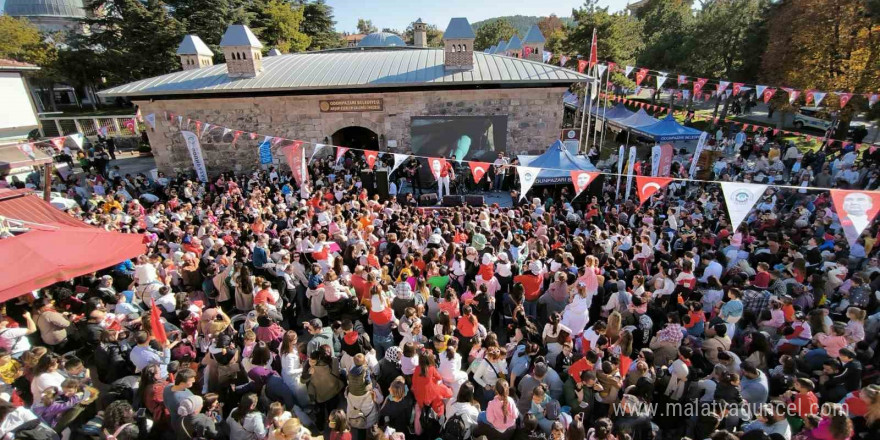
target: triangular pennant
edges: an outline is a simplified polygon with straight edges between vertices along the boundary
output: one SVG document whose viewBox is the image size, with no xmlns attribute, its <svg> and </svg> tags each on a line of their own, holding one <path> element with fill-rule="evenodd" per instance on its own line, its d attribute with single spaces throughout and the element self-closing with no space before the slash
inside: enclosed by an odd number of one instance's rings
<svg viewBox="0 0 880 440">
<path fill-rule="evenodd" d="M 763 195 L 768 185 L 736 182 L 720 182 L 725 200 L 732 228 L 735 232 L 742 222 L 748 215 L 752 208 Z"/>
<path fill-rule="evenodd" d="M 315 147 L 311 156 L 310 155 L 309 163 L 311 163 L 314 158 L 320 150 L 321 150 L 327 145 L 323 144 L 318 143 L 320 144 L 315 144 Z"/>
<path fill-rule="evenodd" d="M 22 153 L 32 160 L 36 159 L 35 158 L 35 154 L 32 143 L 24 143 L 22 144 L 18 144 L 17 147 Z"/>
<path fill-rule="evenodd" d="M 389 175 L 395 171 L 398 168 L 406 161 L 409 156 L 410 155 L 404 154 L 400 154 L 397 153 L 393 154 L 394 159 L 394 163 Z"/>
<path fill-rule="evenodd" d="M 541 170 L 542 169 L 538 167 L 516 166 L 520 181 L 520 200 L 524 198 L 530 189 L 536 181 Z"/>
<path fill-rule="evenodd" d="M 474 183 L 479 183 L 485 175 L 487 171 L 492 164 L 485 162 L 469 162 L 469 166 L 471 170 L 473 178 Z"/>
<path fill-rule="evenodd" d="M 727 88 L 730 83 L 729 81 L 719 81 L 719 83 L 717 86 L 717 91 L 720 93 L 724 92 Z"/>
<path fill-rule="evenodd" d="M 146 123 L 148 123 L 151 129 L 155 130 L 156 126 L 156 120 L 155 113 L 151 113 L 151 114 L 146 115 L 145 120 Z"/>
<path fill-rule="evenodd" d="M 576 170 L 578 171 L 571 171 L 570 175 L 575 192 L 575 194 L 573 198 L 577 198 L 579 194 L 586 190 L 588 186 L 592 183 L 596 176 L 601 173 L 596 172 L 592 172 L 582 171 Z"/>
<path fill-rule="evenodd" d="M 213 126 L 209 123 L 205 123 L 204 128 L 201 134 L 201 136 L 203 136 L 209 132 Z"/>
<path fill-rule="evenodd" d="M 178 122 L 178 127 L 182 127 L 183 125 L 183 116 L 177 116 Z"/>
<path fill-rule="evenodd" d="M 605 70 L 607 69 L 607 65 L 603 64 L 599 64 L 597 65 L 598 73 L 598 77 L 601 78 L 604 74 Z"/>
<path fill-rule="evenodd" d="M 702 89 L 708 80 L 707 78 L 699 78 L 694 82 L 693 89 L 695 96 L 699 96 L 701 94 L 702 90 Z"/>
<path fill-rule="evenodd" d="M 350 148 L 344 147 L 337 147 L 337 151 L 336 158 L 335 162 L 338 163 L 339 161 L 343 156 L 349 149 Z"/>
<path fill-rule="evenodd" d="M 763 91 L 762 95 L 764 103 L 769 103 L 776 91 L 776 89 L 772 88 L 765 88 Z"/>
<path fill-rule="evenodd" d="M 774 136 L 778 134 L 780 130 L 778 129 L 773 129 L 773 134 Z"/>
<path fill-rule="evenodd" d="M 58 137 L 60 138 L 54 138 L 50 140 L 50 142 L 57 151 L 59 151 L 63 150 L 64 144 L 64 140 L 66 140 L 62 137 Z"/>
<path fill-rule="evenodd" d="M 784 88 L 782 89 L 789 93 L 789 104 L 792 105 L 796 102 L 799 97 L 801 92 L 797 90 L 788 88 Z"/>
<path fill-rule="evenodd" d="M 876 93 L 872 93 L 870 94 L 866 94 L 866 98 L 868 99 L 869 106 L 872 107 L 879 101 L 880 101 L 880 94 Z"/>
<path fill-rule="evenodd" d="M 202 134 L 201 130 L 202 124 L 202 122 L 198 120 L 197 120 L 195 122 L 196 127 L 195 132 L 200 138 Z M 189 120 L 188 123 L 189 125 Z"/>
<path fill-rule="evenodd" d="M 664 72 L 658 72 L 658 75 L 656 76 L 657 86 L 658 89 L 662 88 L 663 84 L 667 81 L 668 75 Z"/>
<path fill-rule="evenodd" d="M 844 108 L 850 100 L 854 94 L 850 93 L 838 92 L 840 108 Z"/>
<path fill-rule="evenodd" d="M 635 66 L 631 66 L 627 65 L 628 66 L 625 66 L 624 76 L 627 77 L 628 77 L 631 72 L 633 71 L 634 67 Z"/>
<path fill-rule="evenodd" d="M 813 91 L 812 93 L 813 99 L 815 103 L 815 106 L 819 107 L 824 98 L 827 94 L 826 92 L 817 91 Z"/>
<path fill-rule="evenodd" d="M 543 51 L 542 57 L 542 61 L 545 63 L 547 63 L 551 60 L 552 56 L 552 52 L 548 51 Z"/>
<path fill-rule="evenodd" d="M 687 83 L 687 76 L 685 75 L 678 75 L 677 80 L 677 85 L 680 86 L 683 84 Z"/>
<path fill-rule="evenodd" d="M 256 140 L 256 139 L 258 136 L 258 134 L 254 132 L 250 132 L 252 133 L 249 133 L 249 138 L 252 140 Z"/>
<path fill-rule="evenodd" d="M 221 140 L 224 139 L 225 139 L 226 135 L 230 133 L 232 130 L 228 128 L 224 127 L 223 132 L 221 136 Z"/>
<path fill-rule="evenodd" d="M 109 131 L 107 126 L 102 126 L 98 129 L 98 133 L 104 137 L 108 137 Z"/>
<path fill-rule="evenodd" d="M 735 96 L 739 94 L 744 83 L 733 83 L 733 88 L 732 92 Z"/>
<path fill-rule="evenodd" d="M 304 149 L 302 146 L 303 142 L 296 139 L 293 143 L 282 148 L 282 152 L 286 158 L 292 174 L 298 186 L 302 186 L 305 181 L 308 181 L 308 173 L 307 168 L 304 163 Z"/>
<path fill-rule="evenodd" d="M 756 96 L 761 97 L 763 96 L 764 90 L 768 87 L 765 85 L 756 85 Z"/>
<path fill-rule="evenodd" d="M 837 212 L 841 226 L 848 242 L 851 246 L 856 242 L 861 234 L 872 222 L 880 209 L 880 192 L 870 191 L 848 190 L 841 190 L 831 189 L 830 191 L 835 210 Z"/>
<path fill-rule="evenodd" d="M 428 158 L 429 168 L 435 180 L 439 180 L 441 172 L 446 166 L 447 162 L 445 158 L 439 158 L 433 157 L 435 158 Z"/>
<path fill-rule="evenodd" d="M 589 63 L 585 60 L 578 60 L 577 71 L 582 74 L 587 67 Z"/>
<path fill-rule="evenodd" d="M 235 131 L 233 135 L 233 138 L 231 144 L 233 147 L 240 136 L 243 132 L 241 131 Z"/>
<path fill-rule="evenodd" d="M 724 93 L 726 97 L 730 97 L 732 93 L 732 90 L 728 89 L 729 90 L 725 90 Z"/>
<path fill-rule="evenodd" d="M 636 74 L 636 84 L 639 85 L 644 81 L 648 74 L 649 70 L 649 69 L 645 68 L 641 68 Z"/>
<path fill-rule="evenodd" d="M 364 150 L 365 159 L 369 169 L 373 168 L 378 157 L 378 153 L 377 151 L 369 150 Z"/>
<path fill-rule="evenodd" d="M 665 187 L 674 180 L 671 178 L 642 176 L 636 176 L 637 191 L 641 205 L 657 192 Z"/>
<path fill-rule="evenodd" d="M 274 139 L 273 137 L 272 144 L 274 146 L 276 146 L 282 141 L 286 139 L 279 137 L 275 137 Z"/>
<path fill-rule="evenodd" d="M 76 144 L 77 148 L 82 149 L 84 141 L 84 135 L 80 133 L 76 133 L 69 136 L 72 141 Z"/>
</svg>

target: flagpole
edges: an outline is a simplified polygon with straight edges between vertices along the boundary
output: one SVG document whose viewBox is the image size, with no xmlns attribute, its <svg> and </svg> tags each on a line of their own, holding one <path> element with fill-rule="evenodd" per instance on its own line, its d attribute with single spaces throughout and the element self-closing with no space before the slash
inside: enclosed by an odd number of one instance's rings
<svg viewBox="0 0 880 440">
<path fill-rule="evenodd" d="M 587 98 L 588 90 L 589 86 L 585 84 L 584 95 L 583 99 L 584 103 L 582 107 L 582 118 L 580 128 L 581 137 L 585 136 L 584 128 L 584 124 L 586 116 L 587 106 Z M 583 149 L 583 147 L 587 145 L 588 139 L 588 135 L 584 141 L 583 146 L 579 146 L 579 149 Z"/>
<path fill-rule="evenodd" d="M 607 118 L 606 118 L 608 99 L 608 83 L 610 80 L 611 66 L 610 68 L 610 64 L 606 69 L 605 94 L 605 99 L 603 109 L 603 125 L 601 135 L 601 139 L 599 143 L 599 156 L 601 156 L 601 151 L 604 145 L 605 133 L 607 129 Z"/>
<path fill-rule="evenodd" d="M 592 107 L 592 93 L 591 95 L 592 88 L 589 82 L 586 87 L 585 94 L 585 109 L 587 121 L 586 128 L 587 132 L 586 137 L 584 148 L 584 153 L 589 154 L 590 139 L 592 115 L 591 109 Z M 594 73 L 591 71 L 594 69 L 590 69 L 590 73 Z"/>
</svg>

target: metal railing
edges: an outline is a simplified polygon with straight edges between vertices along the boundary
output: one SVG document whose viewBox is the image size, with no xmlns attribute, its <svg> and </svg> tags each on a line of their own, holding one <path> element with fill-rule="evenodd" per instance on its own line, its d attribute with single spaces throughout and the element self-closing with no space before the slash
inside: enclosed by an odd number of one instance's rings
<svg viewBox="0 0 880 440">
<path fill-rule="evenodd" d="M 41 137 L 57 137 L 80 133 L 86 136 L 96 136 L 105 129 L 108 136 L 139 136 L 142 129 L 139 125 L 135 115 L 115 115 L 113 116 L 89 117 L 40 117 L 39 122 L 39 130 Z"/>
</svg>

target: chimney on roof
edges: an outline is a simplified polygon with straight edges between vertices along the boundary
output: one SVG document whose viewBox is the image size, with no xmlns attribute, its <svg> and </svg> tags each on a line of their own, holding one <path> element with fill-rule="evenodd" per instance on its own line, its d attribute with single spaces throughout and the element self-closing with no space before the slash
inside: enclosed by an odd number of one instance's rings
<svg viewBox="0 0 880 440">
<path fill-rule="evenodd" d="M 427 24 L 425 23 L 420 18 L 415 22 L 413 24 L 413 34 L 414 38 L 413 42 L 413 46 L 422 48 L 427 47 Z"/>
<path fill-rule="evenodd" d="M 244 25 L 230 25 L 221 39 L 220 46 L 223 51 L 226 61 L 228 76 L 232 78 L 237 78 L 241 77 L 248 78 L 257 77 L 263 70 L 261 49 L 264 47 L 248 27 Z"/>
<path fill-rule="evenodd" d="M 213 65 L 213 58 L 214 54 L 206 44 L 197 35 L 186 35 L 183 39 L 177 51 L 177 55 L 179 56 L 183 70 L 194 70 Z"/>
<path fill-rule="evenodd" d="M 445 58 L 445 68 L 450 69 L 472 70 L 473 66 L 473 46 L 475 39 L 475 35 L 471 26 L 467 19 L 463 17 L 457 17 L 451 19 L 443 35 Z"/>
<path fill-rule="evenodd" d="M 522 41 L 524 59 L 525 58 L 532 61 L 543 62 L 543 53 L 546 40 L 537 25 L 532 25 L 525 36 Z"/>
</svg>

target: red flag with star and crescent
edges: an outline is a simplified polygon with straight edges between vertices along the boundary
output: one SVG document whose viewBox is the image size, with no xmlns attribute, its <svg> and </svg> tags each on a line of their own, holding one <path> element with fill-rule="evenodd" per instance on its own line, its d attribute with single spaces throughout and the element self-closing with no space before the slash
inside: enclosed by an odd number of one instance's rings
<svg viewBox="0 0 880 440">
<path fill-rule="evenodd" d="M 595 27 L 593 31 L 590 53 L 589 62 L 590 69 L 598 63 L 597 48 L 597 33 Z"/>
<path fill-rule="evenodd" d="M 588 64 L 589 63 L 585 60 L 578 60 L 578 65 L 577 69 L 579 73 L 583 73 L 586 68 L 587 68 Z"/>
<path fill-rule="evenodd" d="M 600 173 L 596 172 L 591 172 L 575 170 L 577 171 L 570 171 L 570 175 L 575 191 L 574 199 L 581 193 L 589 187 L 590 183 L 592 183 L 595 178 Z"/>
<path fill-rule="evenodd" d="M 702 89 L 708 80 L 707 78 L 698 78 L 693 84 L 693 91 L 695 96 L 701 94 Z"/>
<path fill-rule="evenodd" d="M 672 178 L 643 176 L 636 176 L 637 190 L 640 202 L 642 204 L 660 190 L 669 185 L 673 180 Z"/>
<path fill-rule="evenodd" d="M 636 84 L 639 85 L 642 83 L 647 76 L 649 72 L 649 68 L 640 68 L 636 75 Z"/>
<path fill-rule="evenodd" d="M 365 150 L 364 152 L 366 163 L 367 161 L 368 168 L 372 169 L 373 168 L 378 157 L 378 153 L 377 151 L 369 150 Z"/>
<path fill-rule="evenodd" d="M 469 166 L 472 172 L 473 179 L 474 183 L 479 183 L 485 175 L 487 171 L 492 164 L 485 162 L 469 162 Z"/>
</svg>

